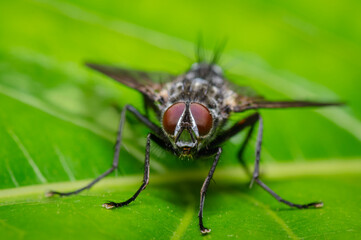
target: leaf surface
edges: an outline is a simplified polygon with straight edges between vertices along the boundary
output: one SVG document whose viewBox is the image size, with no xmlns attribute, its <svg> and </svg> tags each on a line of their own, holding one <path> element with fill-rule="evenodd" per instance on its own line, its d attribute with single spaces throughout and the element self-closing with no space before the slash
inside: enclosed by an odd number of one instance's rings
<svg viewBox="0 0 361 240">
<path fill-rule="evenodd" d="M 145 140 L 148 130 L 131 117 L 127 117 L 119 169 L 92 189 L 78 196 L 48 199 L 43 196 L 46 190 L 72 190 L 82 186 L 109 168 L 111 164 L 120 108 L 130 103 L 143 112 L 141 96 L 133 90 L 119 84 L 85 67 L 84 62 L 108 63 L 152 71 L 163 71 L 175 74 L 185 72 L 192 62 L 197 34 L 201 28 L 206 40 L 204 47 L 210 52 L 222 34 L 229 37 L 220 65 L 225 68 L 226 76 L 234 83 L 251 87 L 270 100 L 290 100 L 345 101 L 348 106 L 323 109 L 261 110 L 265 128 L 262 155 L 262 177 L 273 190 L 288 200 L 300 203 L 321 200 L 325 203 L 324 209 L 294 210 L 279 203 L 257 186 L 250 190 L 248 184 L 249 180 L 240 169 L 236 155 L 246 133 L 241 133 L 225 144 L 221 160 L 206 198 L 204 222 L 213 232 L 205 238 L 275 239 L 279 238 L 304 239 L 324 238 L 329 239 L 357 238 L 361 231 L 359 220 L 360 209 L 361 103 L 358 85 L 361 74 L 359 57 L 361 52 L 359 1 L 339 3 L 272 1 L 210 1 L 206 4 L 200 1 L 174 3 L 161 1 L 69 1 L 25 0 L 27 1 L 1 1 L 0 29 L 0 235 L 5 239 L 60 239 L 69 238 L 110 239 L 193 239 L 199 237 L 197 218 L 200 188 L 210 166 L 212 160 L 181 161 L 154 144 L 151 151 L 151 183 L 135 202 L 127 207 L 110 211 L 100 207 L 107 200 L 122 201 L 131 196 L 140 184 L 143 168 Z M 245 153 L 246 162 L 253 166 L 255 137 Z M 231 122 L 237 121 L 247 114 L 233 114 Z"/>
</svg>

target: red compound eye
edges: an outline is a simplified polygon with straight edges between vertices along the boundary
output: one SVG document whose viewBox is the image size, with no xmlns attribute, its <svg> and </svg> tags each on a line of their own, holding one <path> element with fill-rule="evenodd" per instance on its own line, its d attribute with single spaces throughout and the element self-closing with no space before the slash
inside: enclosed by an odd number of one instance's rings
<svg viewBox="0 0 361 240">
<path fill-rule="evenodd" d="M 198 129 L 199 135 L 203 136 L 207 134 L 208 134 L 212 127 L 212 116 L 209 111 L 206 107 L 200 104 L 196 103 L 192 103 L 190 107 L 191 112 L 196 123 Z"/>
<path fill-rule="evenodd" d="M 164 114 L 163 119 L 163 126 L 166 132 L 173 135 L 177 124 L 185 108 L 185 104 L 183 103 L 176 103 L 169 107 Z"/>
</svg>

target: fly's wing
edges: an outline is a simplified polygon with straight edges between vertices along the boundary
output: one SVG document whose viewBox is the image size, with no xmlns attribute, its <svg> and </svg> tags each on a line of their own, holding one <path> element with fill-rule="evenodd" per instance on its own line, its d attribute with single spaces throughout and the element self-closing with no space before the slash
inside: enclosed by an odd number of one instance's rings
<svg viewBox="0 0 361 240">
<path fill-rule="evenodd" d="M 269 108 L 267 109 L 282 108 L 289 108 L 310 107 L 314 107 L 333 106 L 344 105 L 344 103 L 334 102 L 325 102 L 303 101 L 269 101 L 265 99 L 261 96 L 257 94 L 254 90 L 248 87 L 240 86 L 237 84 L 227 81 L 227 85 L 228 89 L 232 90 L 234 94 L 231 98 L 227 101 L 229 109 L 233 112 L 242 112 L 247 110 L 256 109 L 262 109 Z"/>
<path fill-rule="evenodd" d="M 236 103 L 238 103 L 233 106 L 231 106 L 231 111 L 236 112 L 241 112 L 252 109 L 271 108 L 269 109 L 276 108 L 289 108 L 310 107 L 334 106 L 343 105 L 343 103 L 333 102 L 324 102 L 302 101 L 268 101 L 263 99 L 255 98 L 251 98 L 242 96 L 238 96 Z"/>
<path fill-rule="evenodd" d="M 112 66 L 95 64 L 91 63 L 86 63 L 87 66 L 100 72 L 127 86 L 132 88 L 140 92 L 150 100 L 157 101 L 161 99 L 160 93 L 165 83 L 170 81 L 174 79 L 174 76 L 166 73 L 154 72 L 144 72 L 135 70 L 131 70 Z"/>
</svg>

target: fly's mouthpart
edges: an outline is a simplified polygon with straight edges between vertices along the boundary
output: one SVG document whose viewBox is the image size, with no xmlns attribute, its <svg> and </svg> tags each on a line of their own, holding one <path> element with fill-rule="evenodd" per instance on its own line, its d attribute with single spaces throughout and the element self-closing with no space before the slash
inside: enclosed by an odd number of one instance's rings
<svg viewBox="0 0 361 240">
<path fill-rule="evenodd" d="M 179 158 L 183 160 L 184 159 L 189 159 L 187 160 L 193 159 L 193 157 L 192 152 L 191 154 L 192 148 L 190 147 L 183 147 L 182 150 L 181 155 L 180 153 Z"/>
</svg>

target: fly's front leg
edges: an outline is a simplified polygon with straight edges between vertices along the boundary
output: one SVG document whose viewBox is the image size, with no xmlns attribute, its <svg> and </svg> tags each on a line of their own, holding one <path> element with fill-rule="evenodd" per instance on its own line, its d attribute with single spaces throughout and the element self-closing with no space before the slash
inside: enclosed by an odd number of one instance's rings
<svg viewBox="0 0 361 240">
<path fill-rule="evenodd" d="M 247 133 L 246 137 L 243 142 L 239 151 L 238 150 L 238 155 L 237 155 L 240 162 L 244 170 L 248 176 L 251 176 L 251 173 L 244 158 L 243 154 L 247 145 L 248 145 L 250 139 L 254 130 L 254 127 L 257 121 L 257 120 L 250 123 L 250 127 Z"/>
<path fill-rule="evenodd" d="M 211 230 L 212 229 L 205 228 L 203 224 L 203 211 L 205 196 L 210 182 L 212 178 L 214 172 L 219 160 L 222 150 L 223 149 L 219 147 L 214 160 L 211 168 L 206 179 L 205 180 L 201 189 L 200 196 L 200 208 L 198 216 L 199 220 L 199 224 L 200 230 L 202 234 L 206 234 L 210 232 Z"/>
<path fill-rule="evenodd" d="M 65 196 L 74 195 L 72 194 L 77 194 L 87 189 L 89 189 L 95 184 L 103 178 L 110 174 L 111 173 L 118 167 L 119 163 L 119 156 L 122 139 L 122 130 L 124 125 L 126 113 L 128 111 L 135 115 L 138 120 L 139 120 L 154 132 L 157 133 L 161 133 L 161 129 L 140 113 L 134 107 L 130 105 L 126 105 L 123 109 L 121 113 L 121 115 L 115 148 L 112 166 L 106 171 L 91 182 L 87 185 L 81 188 L 74 191 L 66 192 L 50 191 L 46 193 L 46 196 L 50 197 L 54 195 Z"/>
<path fill-rule="evenodd" d="M 249 127 L 249 129 L 245 138 L 238 152 L 238 158 L 243 168 L 247 174 L 247 175 L 251 176 L 251 173 L 243 157 L 243 152 L 244 154 L 245 149 L 248 144 L 254 130 L 254 128 L 259 118 L 259 113 L 255 113 L 237 122 L 230 128 L 219 135 L 210 145 L 212 146 L 216 145 L 216 146 L 221 144 L 227 140 L 240 132 L 246 128 Z"/>
<path fill-rule="evenodd" d="M 319 208 L 323 206 L 323 202 L 313 202 L 306 204 L 296 204 L 283 199 L 266 185 L 259 179 L 259 169 L 260 157 L 262 140 L 263 132 L 263 121 L 261 117 L 260 115 L 259 118 L 259 126 L 257 139 L 256 146 L 256 155 L 254 171 L 250 186 L 251 188 L 254 182 L 258 184 L 275 198 L 279 201 L 286 204 L 291 207 L 295 207 L 300 209 L 312 207 Z"/>
<path fill-rule="evenodd" d="M 150 158 L 150 141 L 153 135 L 151 133 L 147 135 L 146 151 L 145 156 L 144 173 L 143 182 L 139 189 L 137 191 L 132 197 L 127 200 L 123 202 L 115 203 L 117 202 L 112 202 L 104 203 L 102 206 L 108 209 L 125 206 L 129 204 L 135 200 L 137 198 L 141 191 L 142 191 L 145 189 L 149 182 L 149 170 L 150 166 L 149 162 Z"/>
</svg>

